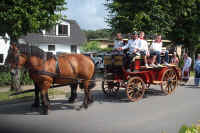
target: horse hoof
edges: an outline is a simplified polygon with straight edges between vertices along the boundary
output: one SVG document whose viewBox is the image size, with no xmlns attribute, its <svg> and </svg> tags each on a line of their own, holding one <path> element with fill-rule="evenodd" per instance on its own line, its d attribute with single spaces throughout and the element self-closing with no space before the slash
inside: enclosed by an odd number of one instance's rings
<svg viewBox="0 0 200 133">
<path fill-rule="evenodd" d="M 74 103 L 75 101 L 75 99 L 68 99 L 68 103 Z"/>
<path fill-rule="evenodd" d="M 40 106 L 40 104 L 34 103 L 30 106 L 33 108 L 39 108 Z"/>
<path fill-rule="evenodd" d="M 48 115 L 48 110 L 43 110 L 41 113 L 41 115 Z"/>
<path fill-rule="evenodd" d="M 68 100 L 69 103 L 74 103 L 76 101 L 76 97 L 70 97 Z"/>
<path fill-rule="evenodd" d="M 91 104 L 95 101 L 92 99 L 90 101 L 89 99 L 89 104 Z"/>
</svg>

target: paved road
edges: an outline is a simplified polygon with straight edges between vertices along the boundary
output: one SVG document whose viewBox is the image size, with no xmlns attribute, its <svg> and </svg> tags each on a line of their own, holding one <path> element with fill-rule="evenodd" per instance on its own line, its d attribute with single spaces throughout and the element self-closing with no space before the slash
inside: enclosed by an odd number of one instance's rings
<svg viewBox="0 0 200 133">
<path fill-rule="evenodd" d="M 77 110 L 81 102 L 83 96 L 80 92 L 78 100 L 75 104 L 68 104 L 66 99 L 61 99 L 53 100 L 51 104 L 51 110 L 49 116 L 43 116 L 39 115 L 38 110 L 35 109 L 31 111 L 30 106 L 30 102 L 21 103 L 9 105 L 0 105 L 0 127 L 9 130 L 29 133 L 48 132 L 58 133 L 62 132 L 67 133 L 111 133 L 109 132 L 118 133 L 161 133 L 163 130 L 167 133 L 177 133 L 179 128 L 184 124 L 190 125 L 197 122 L 200 118 L 200 88 L 195 88 L 191 86 L 180 86 L 175 92 L 175 93 L 169 96 L 163 96 L 160 92 L 156 86 L 152 86 L 151 89 L 146 92 L 146 98 L 134 103 L 127 100 L 124 90 L 120 91 L 120 94 L 118 98 L 108 98 L 104 96 L 100 90 L 95 90 L 93 91 L 95 102 L 86 110 Z"/>
</svg>

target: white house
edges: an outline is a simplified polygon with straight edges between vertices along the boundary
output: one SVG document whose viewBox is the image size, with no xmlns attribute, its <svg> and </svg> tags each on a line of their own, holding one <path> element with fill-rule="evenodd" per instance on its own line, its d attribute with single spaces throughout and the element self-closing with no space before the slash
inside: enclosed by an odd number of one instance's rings
<svg viewBox="0 0 200 133">
<path fill-rule="evenodd" d="M 10 44 L 10 39 L 8 35 L 7 34 L 3 37 L 4 36 L 0 36 L 0 66 L 3 65 L 4 65 L 6 57 L 7 57 L 8 52 Z"/>
<path fill-rule="evenodd" d="M 44 30 L 40 33 L 31 33 L 26 36 L 25 36 L 20 39 L 24 39 L 29 45 L 33 45 L 37 46 L 47 52 L 52 52 L 55 54 L 64 52 L 67 53 L 80 53 L 80 46 L 86 42 L 86 37 L 84 33 L 81 30 L 79 26 L 76 21 L 72 20 L 62 20 L 58 23 L 52 28 L 48 30 Z"/>
</svg>

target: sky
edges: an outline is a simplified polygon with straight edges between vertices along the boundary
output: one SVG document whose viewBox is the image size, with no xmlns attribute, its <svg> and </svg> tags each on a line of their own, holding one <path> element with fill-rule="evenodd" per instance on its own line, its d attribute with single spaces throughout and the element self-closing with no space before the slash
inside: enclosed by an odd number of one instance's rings
<svg viewBox="0 0 200 133">
<path fill-rule="evenodd" d="M 106 8 L 103 4 L 104 4 L 105 0 L 66 0 L 67 2 L 67 10 L 62 13 L 67 16 L 67 19 L 72 19 L 77 21 L 81 28 L 82 29 L 89 29 L 93 30 L 105 28 L 109 28 L 108 27 L 105 21 L 105 17 L 107 17 Z"/>
</svg>

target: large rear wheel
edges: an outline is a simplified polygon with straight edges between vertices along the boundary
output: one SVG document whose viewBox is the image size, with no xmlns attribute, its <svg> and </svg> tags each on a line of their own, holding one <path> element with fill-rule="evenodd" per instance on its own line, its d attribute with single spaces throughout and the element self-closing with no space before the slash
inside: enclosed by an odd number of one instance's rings
<svg viewBox="0 0 200 133">
<path fill-rule="evenodd" d="M 126 93 L 128 97 L 129 100 L 134 102 L 142 98 L 144 94 L 145 90 L 145 84 L 143 80 L 141 79 L 143 78 L 141 78 L 137 76 L 138 77 L 133 77 L 128 80 L 128 85 L 126 89 Z"/>
<path fill-rule="evenodd" d="M 167 95 L 172 93 L 176 88 L 178 83 L 178 77 L 176 72 L 172 69 L 167 69 L 163 74 L 162 78 L 161 79 L 162 83 L 161 84 L 161 88 L 163 92 Z"/>
</svg>

